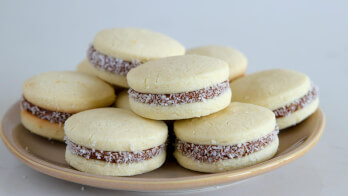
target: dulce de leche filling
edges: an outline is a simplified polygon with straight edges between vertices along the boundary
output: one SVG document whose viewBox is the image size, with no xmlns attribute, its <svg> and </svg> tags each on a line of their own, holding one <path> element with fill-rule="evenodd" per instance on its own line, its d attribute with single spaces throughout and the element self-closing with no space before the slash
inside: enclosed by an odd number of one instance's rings
<svg viewBox="0 0 348 196">
<path fill-rule="evenodd" d="M 95 49 L 93 45 L 91 45 L 87 52 L 87 58 L 92 65 L 97 68 L 104 71 L 121 75 L 122 76 L 126 76 L 127 74 L 131 69 L 136 67 L 142 63 L 140 60 L 125 61 L 125 60 L 106 55 L 99 52 Z"/>
<path fill-rule="evenodd" d="M 194 91 L 188 92 L 177 93 L 169 94 L 158 94 L 144 93 L 138 92 L 131 88 L 128 91 L 130 98 L 138 102 L 146 104 L 166 106 L 171 105 L 191 103 L 198 102 L 204 102 L 207 100 L 215 98 L 220 95 L 227 91 L 229 88 L 229 81 L 227 80 L 223 82 L 206 88 L 205 88 Z"/>
<path fill-rule="evenodd" d="M 51 123 L 55 123 L 64 124 L 64 122 L 73 114 L 63 112 L 53 111 L 48 110 L 40 107 L 33 104 L 28 101 L 23 97 L 21 102 L 20 105 L 21 109 L 24 110 L 25 110 L 35 116 L 43 120 L 46 120 L 50 122 Z"/>
<path fill-rule="evenodd" d="M 223 160 L 239 158 L 246 156 L 255 152 L 263 149 L 273 141 L 275 140 L 279 132 L 278 126 L 269 134 L 262 137 L 256 140 L 251 141 L 233 145 L 204 145 L 191 143 L 180 140 L 177 140 L 176 144 L 176 149 L 184 155 L 198 161 L 205 162 L 215 162 Z"/>
<path fill-rule="evenodd" d="M 144 150 L 140 151 L 129 152 L 127 151 L 114 151 L 116 152 L 108 151 L 98 150 L 85 147 L 77 144 L 73 142 L 66 137 L 65 136 L 65 141 L 67 145 L 67 149 L 73 154 L 79 156 L 80 156 L 88 160 L 93 159 L 103 161 L 110 163 L 124 164 L 125 163 L 132 163 L 144 161 L 152 158 L 155 157 L 161 153 L 165 150 L 165 144 L 163 144 L 159 146 Z"/>
<path fill-rule="evenodd" d="M 287 116 L 296 111 L 303 108 L 307 105 L 314 101 L 318 96 L 318 87 L 313 85 L 312 85 L 311 89 L 307 92 L 307 94 L 300 98 L 296 100 L 291 103 L 284 106 L 275 110 L 273 110 L 274 113 L 276 118 L 279 118 Z"/>
</svg>

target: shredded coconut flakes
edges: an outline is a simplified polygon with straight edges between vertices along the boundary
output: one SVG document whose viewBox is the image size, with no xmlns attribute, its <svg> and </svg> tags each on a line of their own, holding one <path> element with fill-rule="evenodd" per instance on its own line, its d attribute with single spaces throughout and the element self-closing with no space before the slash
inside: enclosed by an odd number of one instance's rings
<svg viewBox="0 0 348 196">
<path fill-rule="evenodd" d="M 46 120 L 50 122 L 51 123 L 59 123 L 59 124 L 61 127 L 64 123 L 72 114 L 67 113 L 63 112 L 53 111 L 47 110 L 33 104 L 28 101 L 23 97 L 20 105 L 21 109 L 29 112 L 33 115 L 43 120 Z"/>
<path fill-rule="evenodd" d="M 92 65 L 101 70 L 112 73 L 119 74 L 119 75 L 126 76 L 129 71 L 134 68 L 138 66 L 143 63 L 139 60 L 135 59 L 131 61 L 126 61 L 119 58 L 117 58 L 103 54 L 96 50 L 93 45 L 91 45 L 87 52 L 87 58 Z"/>
<path fill-rule="evenodd" d="M 108 162 L 109 163 L 113 163 L 120 164 L 129 163 L 140 162 L 146 160 L 147 160 L 156 156 L 163 152 L 165 149 L 165 144 L 155 147 L 141 151 L 127 152 L 129 151 L 119 151 L 115 152 L 107 151 L 92 149 L 76 144 L 71 141 L 66 137 L 64 137 L 66 145 L 67 143 L 67 148 L 72 154 L 83 157 L 88 160 L 89 159 L 94 159 Z"/>
<path fill-rule="evenodd" d="M 138 92 L 131 88 L 129 89 L 128 94 L 129 92 L 129 97 L 133 99 L 138 102 L 146 104 L 155 105 L 166 106 L 171 105 L 191 103 L 198 102 L 204 102 L 208 100 L 209 99 L 213 99 L 222 94 L 226 92 L 229 88 L 229 81 L 227 80 L 223 82 L 218 84 L 217 84 L 201 89 L 195 91 L 179 93 L 167 94 L 158 94 L 144 93 Z"/>
<path fill-rule="evenodd" d="M 285 117 L 298 110 L 303 108 L 312 102 L 318 97 L 319 91 L 318 87 L 314 85 L 313 84 L 310 90 L 309 90 L 307 94 L 300 98 L 296 100 L 291 103 L 284 106 L 273 111 L 277 119 L 278 118 Z"/>
<path fill-rule="evenodd" d="M 264 147 L 268 145 L 275 140 L 279 132 L 278 126 L 269 134 L 262 137 L 256 140 L 242 143 L 233 145 L 203 145 L 186 142 L 181 140 L 177 140 L 175 145 L 177 150 L 186 156 L 198 161 L 207 162 L 216 162 L 222 160 L 240 158 L 260 150 L 264 149 Z"/>
</svg>

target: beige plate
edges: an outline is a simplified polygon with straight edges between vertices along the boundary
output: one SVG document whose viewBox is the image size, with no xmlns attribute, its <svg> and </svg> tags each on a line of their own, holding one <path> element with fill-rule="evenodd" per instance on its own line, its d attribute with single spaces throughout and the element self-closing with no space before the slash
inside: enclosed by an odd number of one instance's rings
<svg viewBox="0 0 348 196">
<path fill-rule="evenodd" d="M 325 120 L 323 113 L 319 108 L 310 118 L 294 127 L 288 129 L 281 132 L 279 136 L 280 140 L 280 145 L 276 156 L 270 160 L 247 168 L 222 173 L 212 174 L 206 174 L 187 170 L 181 167 L 170 157 L 162 167 L 152 172 L 132 177 L 113 177 L 89 174 L 81 172 L 69 167 L 64 159 L 65 144 L 48 140 L 30 133 L 20 123 L 20 113 L 19 104 L 15 103 L 7 112 L 3 118 L 1 128 L 1 136 L 3 141 L 11 152 L 30 167 L 38 171 L 57 178 L 69 181 L 96 187 L 122 190 L 145 191 L 177 191 L 185 189 L 194 189 L 225 184 L 229 184 L 273 170 L 294 160 L 303 155 L 314 146 L 321 136 L 324 130 Z"/>
</svg>

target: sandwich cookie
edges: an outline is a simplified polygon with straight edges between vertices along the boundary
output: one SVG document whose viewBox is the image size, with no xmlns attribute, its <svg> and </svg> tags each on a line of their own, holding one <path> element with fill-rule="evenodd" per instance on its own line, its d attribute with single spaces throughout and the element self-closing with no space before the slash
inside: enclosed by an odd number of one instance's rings
<svg viewBox="0 0 348 196">
<path fill-rule="evenodd" d="M 23 125 L 30 131 L 41 136 L 61 141 L 64 139 L 64 130 L 63 126 L 65 122 L 72 114 L 86 110 L 95 108 L 111 106 L 115 99 L 114 89 L 108 84 L 96 77 L 87 74 L 76 72 L 67 72 L 49 72 L 40 74 L 25 81 L 23 87 L 23 98 L 21 102 L 21 120 Z"/>
<path fill-rule="evenodd" d="M 250 103 L 266 107 L 273 111 L 277 119 L 277 123 L 281 130 L 294 125 L 304 120 L 317 110 L 319 102 L 318 89 L 305 74 L 289 70 L 279 69 L 275 69 L 273 70 L 268 70 L 251 74 L 231 82 L 231 88 L 235 94 L 231 101 Z"/>
<path fill-rule="evenodd" d="M 245 75 L 246 70 L 247 66 L 247 58 L 239 51 L 230 47 L 224 46 L 211 45 L 209 46 L 204 46 L 191 49 L 186 52 L 186 54 L 193 54 L 207 56 L 214 57 L 222 60 L 228 63 L 229 67 L 229 79 L 230 81 L 242 76 Z"/>
<path fill-rule="evenodd" d="M 151 120 L 140 117 L 127 110 L 116 108 L 100 108 L 79 113 L 74 115 L 67 120 L 64 127 L 66 136 L 65 138 L 67 146 L 65 156 L 67 163 L 78 170 L 89 173 L 95 174 L 115 176 L 130 176 L 140 174 L 151 171 L 158 168 L 164 163 L 166 155 L 165 144 L 168 133 L 167 127 L 164 122 Z"/>
<path fill-rule="evenodd" d="M 228 74 L 228 65 L 224 61 L 210 57 L 194 55 L 170 57 L 149 62 L 131 70 L 128 74 L 127 79 L 130 86 L 129 93 L 129 101 L 131 109 L 139 115 L 147 118 L 159 120 L 166 120 L 185 119 L 195 117 L 205 116 L 223 109 L 229 105 L 231 98 L 231 91 L 229 87 Z"/>
<path fill-rule="evenodd" d="M 184 47 L 177 41 L 169 37 L 159 33 L 143 29 L 127 28 L 118 28 L 116 29 L 109 29 L 101 31 L 96 35 L 94 40 L 87 53 L 87 58 L 94 70 L 95 75 L 110 83 L 120 87 L 128 88 L 126 77 L 127 73 L 132 69 L 148 61 L 171 56 L 182 55 L 185 53 Z"/>
<path fill-rule="evenodd" d="M 253 165 L 269 159 L 275 155 L 279 144 L 278 135 L 279 130 L 276 124 L 275 117 L 271 110 L 260 106 L 244 103 L 232 102 L 227 108 L 217 113 L 204 117 L 178 121 L 174 122 L 174 131 L 177 138 L 174 155 L 180 165 L 188 169 L 201 172 L 211 173 L 228 171 Z"/>
<path fill-rule="evenodd" d="M 117 96 L 115 103 L 115 107 L 119 108 L 128 109 L 126 110 L 131 110 L 130 107 L 129 101 L 128 90 L 124 90 L 120 92 Z"/>
</svg>

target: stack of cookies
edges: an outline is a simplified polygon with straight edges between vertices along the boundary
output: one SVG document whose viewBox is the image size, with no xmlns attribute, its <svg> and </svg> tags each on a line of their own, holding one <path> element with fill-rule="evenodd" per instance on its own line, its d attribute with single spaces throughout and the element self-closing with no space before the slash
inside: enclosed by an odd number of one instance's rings
<svg viewBox="0 0 348 196">
<path fill-rule="evenodd" d="M 47 138 L 63 141 L 67 144 L 65 157 L 68 164 L 80 171 L 96 174 L 116 176 L 131 176 L 151 171 L 160 167 L 165 162 L 168 145 L 174 146 L 174 157 L 181 166 L 190 170 L 211 173 L 228 171 L 253 165 L 272 158 L 277 152 L 279 142 L 278 135 L 279 131 L 298 124 L 315 112 L 318 107 L 318 89 L 305 74 L 289 70 L 274 69 L 246 75 L 247 60 L 244 55 L 237 50 L 224 46 L 205 46 L 191 49 L 185 52 L 185 48 L 177 41 L 165 35 L 147 30 L 131 28 L 106 29 L 98 33 L 88 50 L 86 59 L 79 64 L 76 72 L 55 72 L 43 73 L 27 80 L 23 87 L 23 98 L 21 104 L 22 123 L 31 132 Z M 172 135 L 176 138 L 168 140 L 168 135 Z"/>
</svg>

